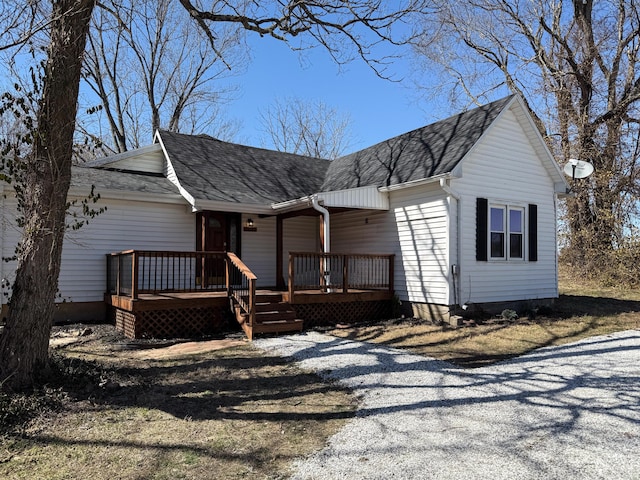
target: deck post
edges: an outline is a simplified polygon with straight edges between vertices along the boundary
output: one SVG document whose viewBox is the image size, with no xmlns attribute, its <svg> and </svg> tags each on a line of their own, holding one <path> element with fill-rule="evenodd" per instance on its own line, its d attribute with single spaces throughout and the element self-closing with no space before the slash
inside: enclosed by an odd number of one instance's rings
<svg viewBox="0 0 640 480">
<path fill-rule="evenodd" d="M 389 284 L 388 289 L 390 293 L 394 293 L 394 268 L 395 256 L 396 255 L 393 254 L 389 255 L 389 265 L 388 269 L 389 273 Z"/>
<path fill-rule="evenodd" d="M 231 289 L 230 274 L 230 270 L 229 265 L 230 261 L 227 253 L 225 251 L 225 281 L 226 287 L 227 297 L 231 297 Z"/>
<path fill-rule="evenodd" d="M 117 268 L 116 289 L 116 295 L 120 296 L 121 290 L 121 268 L 122 256 L 118 254 L 117 259 Z"/>
<path fill-rule="evenodd" d="M 294 268 L 294 256 L 290 252 L 289 256 L 288 267 L 288 285 L 289 301 L 292 302 L 294 294 L 295 275 Z"/>
<path fill-rule="evenodd" d="M 283 219 L 282 215 L 277 215 L 276 218 L 276 284 L 278 289 L 284 289 L 283 264 Z"/>
<path fill-rule="evenodd" d="M 249 326 L 253 329 L 255 318 L 255 311 L 256 289 L 256 281 L 252 277 L 249 281 Z"/>
<path fill-rule="evenodd" d="M 138 266 L 139 257 L 137 251 L 132 251 L 132 273 L 131 277 L 132 279 L 131 291 L 131 295 L 134 300 L 138 298 L 138 270 L 139 264 Z"/>
<path fill-rule="evenodd" d="M 207 280 L 205 280 L 205 274 L 209 274 L 206 271 L 206 263 L 205 256 L 202 252 L 201 254 L 200 252 L 201 275 L 201 288 L 204 290 L 207 286 Z"/>
<path fill-rule="evenodd" d="M 348 266 L 348 257 L 347 255 L 343 255 L 343 293 L 347 293 L 348 291 L 348 279 L 349 275 Z"/>
</svg>

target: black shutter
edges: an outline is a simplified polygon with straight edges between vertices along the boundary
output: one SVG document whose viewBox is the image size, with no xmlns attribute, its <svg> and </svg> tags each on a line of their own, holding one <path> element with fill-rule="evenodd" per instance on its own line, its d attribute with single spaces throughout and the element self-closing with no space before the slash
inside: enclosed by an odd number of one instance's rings
<svg viewBox="0 0 640 480">
<path fill-rule="evenodd" d="M 488 247 L 487 243 L 488 233 L 488 200 L 485 198 L 477 198 L 476 229 L 476 261 L 487 261 L 488 257 Z"/>
<path fill-rule="evenodd" d="M 537 204 L 529 204 L 528 208 L 529 210 L 528 240 L 529 246 L 529 261 L 538 261 L 538 248 L 537 217 Z"/>
</svg>

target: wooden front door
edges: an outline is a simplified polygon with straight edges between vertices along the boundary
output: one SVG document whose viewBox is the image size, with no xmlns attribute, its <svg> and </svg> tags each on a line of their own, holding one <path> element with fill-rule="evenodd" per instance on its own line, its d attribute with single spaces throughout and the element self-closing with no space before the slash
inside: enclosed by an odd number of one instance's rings
<svg viewBox="0 0 640 480">
<path fill-rule="evenodd" d="M 199 212 L 197 215 L 197 229 L 196 250 L 210 252 L 223 252 L 227 250 L 227 219 L 225 213 L 215 212 Z M 224 258 L 205 258 L 203 257 L 198 265 L 198 283 L 206 287 L 217 285 L 221 286 L 224 284 L 225 272 Z"/>
<path fill-rule="evenodd" d="M 215 251 L 219 252 L 227 250 L 227 226 L 226 217 L 224 214 L 217 212 L 203 212 L 202 217 L 202 227 L 201 244 L 203 251 Z"/>
</svg>

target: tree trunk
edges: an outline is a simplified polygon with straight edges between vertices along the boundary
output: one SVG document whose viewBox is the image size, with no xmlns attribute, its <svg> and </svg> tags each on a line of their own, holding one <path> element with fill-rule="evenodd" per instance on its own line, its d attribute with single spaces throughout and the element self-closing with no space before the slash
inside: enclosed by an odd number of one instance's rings
<svg viewBox="0 0 640 480">
<path fill-rule="evenodd" d="M 23 389 L 31 386 L 38 371 L 47 366 L 49 337 L 54 315 L 65 223 L 67 196 L 70 182 L 73 141 L 82 58 L 95 0 L 58 0 L 52 3 L 50 42 L 43 80 L 42 96 L 40 100 L 33 149 L 26 161 L 24 179 L 18 199 L 24 222 L 24 230 L 18 253 L 18 263 L 13 291 L 9 304 L 9 313 L 4 331 L 0 339 L 0 382 L 14 389 Z"/>
</svg>

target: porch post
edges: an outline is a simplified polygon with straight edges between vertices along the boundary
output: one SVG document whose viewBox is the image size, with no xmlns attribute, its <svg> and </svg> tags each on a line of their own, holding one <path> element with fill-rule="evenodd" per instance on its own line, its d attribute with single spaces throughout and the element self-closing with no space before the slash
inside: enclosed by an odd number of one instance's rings
<svg viewBox="0 0 640 480">
<path fill-rule="evenodd" d="M 276 218 L 276 283 L 277 288 L 281 290 L 285 289 L 285 283 L 283 275 L 283 218 L 281 215 L 277 215 Z"/>
<path fill-rule="evenodd" d="M 131 276 L 132 280 L 131 289 L 131 296 L 134 301 L 138 298 L 138 289 L 139 255 L 135 250 L 132 253 L 132 271 Z"/>
</svg>

